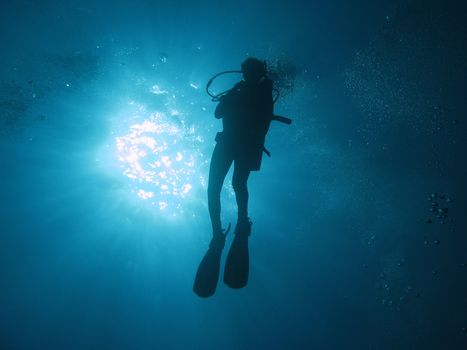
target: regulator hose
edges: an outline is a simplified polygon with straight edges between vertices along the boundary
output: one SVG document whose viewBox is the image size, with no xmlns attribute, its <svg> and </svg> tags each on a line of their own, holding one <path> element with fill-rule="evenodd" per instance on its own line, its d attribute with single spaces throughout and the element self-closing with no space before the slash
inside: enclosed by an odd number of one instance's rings
<svg viewBox="0 0 467 350">
<path fill-rule="evenodd" d="M 242 71 L 234 70 L 227 70 L 229 71 L 224 71 L 217 74 L 212 77 L 208 82 L 206 86 L 206 91 L 208 95 L 212 98 L 212 101 L 217 102 L 219 101 L 221 97 L 228 93 L 231 89 L 229 89 L 218 94 L 214 94 L 209 91 L 210 86 L 215 79 L 221 75 L 225 74 L 236 73 L 243 73 Z"/>
</svg>

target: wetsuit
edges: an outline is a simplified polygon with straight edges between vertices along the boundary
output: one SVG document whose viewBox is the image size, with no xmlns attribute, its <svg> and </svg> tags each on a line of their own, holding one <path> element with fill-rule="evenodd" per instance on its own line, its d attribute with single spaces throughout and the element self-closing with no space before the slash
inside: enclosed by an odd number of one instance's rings
<svg viewBox="0 0 467 350">
<path fill-rule="evenodd" d="M 248 196 L 247 181 L 251 171 L 256 171 L 260 169 L 264 145 L 265 137 L 269 127 L 273 113 L 272 82 L 269 78 L 264 77 L 256 82 L 241 81 L 223 97 L 216 109 L 215 116 L 223 119 L 223 131 L 217 134 L 216 139 L 217 143 L 213 152 L 210 167 L 208 189 L 208 205 L 214 234 L 221 231 L 220 211 L 221 213 L 220 194 L 224 180 L 232 163 L 234 163 L 234 171 L 232 181 L 233 188 L 235 192 L 238 209 L 238 220 L 248 220 Z"/>
</svg>

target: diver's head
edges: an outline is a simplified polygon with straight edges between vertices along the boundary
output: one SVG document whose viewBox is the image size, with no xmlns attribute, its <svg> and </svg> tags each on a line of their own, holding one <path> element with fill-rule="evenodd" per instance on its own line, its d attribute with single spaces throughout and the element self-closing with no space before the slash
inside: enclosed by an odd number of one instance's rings
<svg viewBox="0 0 467 350">
<path fill-rule="evenodd" d="M 261 61 L 255 58 L 247 58 L 241 65 L 244 80 L 248 82 L 256 82 L 258 81 L 267 74 L 267 67 L 265 61 Z"/>
</svg>

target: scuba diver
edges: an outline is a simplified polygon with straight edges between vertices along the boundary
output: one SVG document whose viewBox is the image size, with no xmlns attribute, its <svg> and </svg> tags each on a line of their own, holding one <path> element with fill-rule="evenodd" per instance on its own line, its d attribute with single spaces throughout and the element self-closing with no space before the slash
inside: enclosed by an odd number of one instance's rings
<svg viewBox="0 0 467 350">
<path fill-rule="evenodd" d="M 274 116 L 273 81 L 268 78 L 266 62 L 253 58 L 247 58 L 241 65 L 241 71 L 228 71 L 217 74 L 208 83 L 206 90 L 213 100 L 219 102 L 215 112 L 215 118 L 222 119 L 223 130 L 216 135 L 216 144 L 212 155 L 209 172 L 208 191 L 208 205 L 213 235 L 208 250 L 199 267 L 195 280 L 194 290 L 197 295 L 204 297 L 211 296 L 215 291 L 219 274 L 221 253 L 225 244 L 226 235 L 230 230 L 230 224 L 227 229 L 222 229 L 220 195 L 225 178 L 232 164 L 234 168 L 232 182 L 238 209 L 237 223 L 234 232 L 234 238 L 226 262 L 224 273 L 224 282 L 232 288 L 242 288 L 247 284 L 249 267 L 248 244 L 248 238 L 251 233 L 251 222 L 248 215 L 248 202 L 249 196 L 247 184 L 250 172 L 260 170 L 263 152 L 269 154 L 264 146 L 265 138 L 272 120 L 278 120 L 285 123 L 290 124 L 291 120 L 284 117 Z M 232 88 L 218 95 L 212 95 L 209 91 L 209 86 L 216 77 L 225 73 L 242 73 L 243 79 Z"/>
<path fill-rule="evenodd" d="M 224 180 L 233 162 L 234 168 L 232 183 L 238 208 L 238 217 L 234 234 L 250 235 L 251 230 L 251 223 L 248 217 L 248 195 L 247 183 L 250 172 L 259 170 L 264 149 L 264 142 L 273 114 L 273 99 L 272 94 L 273 82 L 266 76 L 267 72 L 265 63 L 254 58 L 248 58 L 241 65 L 244 80 L 239 82 L 226 94 L 222 97 L 215 111 L 215 118 L 222 118 L 224 130 L 216 135 L 216 145 L 212 155 L 209 173 L 208 192 L 208 204 L 213 232 L 213 244 L 221 244 L 225 238 L 225 234 L 222 228 L 220 216 L 221 210 L 220 195 Z"/>
</svg>

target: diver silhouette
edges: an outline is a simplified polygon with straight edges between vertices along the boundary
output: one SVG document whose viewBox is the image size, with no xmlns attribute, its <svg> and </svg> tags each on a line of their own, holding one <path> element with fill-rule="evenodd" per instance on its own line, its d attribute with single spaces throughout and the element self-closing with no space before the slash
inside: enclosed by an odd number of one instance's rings
<svg viewBox="0 0 467 350">
<path fill-rule="evenodd" d="M 213 240 L 223 240 L 223 234 L 220 216 L 221 210 L 220 195 L 223 182 L 232 163 L 234 164 L 234 171 L 232 179 L 232 185 L 235 193 L 238 210 L 238 219 L 235 234 L 249 234 L 251 224 L 248 215 L 248 195 L 247 183 L 250 172 L 259 170 L 264 149 L 264 142 L 273 114 L 273 101 L 272 92 L 273 82 L 266 76 L 267 72 L 265 63 L 254 58 L 248 58 L 241 65 L 244 80 L 239 82 L 227 94 L 222 97 L 215 111 L 215 118 L 222 118 L 224 130 L 216 135 L 216 145 L 211 159 L 208 188 L 208 204 L 213 232 Z"/>
<path fill-rule="evenodd" d="M 249 196 L 247 183 L 251 171 L 260 171 L 263 153 L 270 153 L 264 148 L 265 138 L 272 120 L 277 120 L 290 124 L 290 119 L 273 115 L 273 82 L 267 75 L 267 68 L 266 63 L 255 58 L 247 58 L 241 65 L 241 71 L 228 71 L 220 73 L 211 79 L 207 86 L 208 93 L 219 103 L 215 111 L 215 118 L 222 119 L 223 131 L 216 134 L 216 144 L 212 155 L 209 172 L 208 191 L 208 205 L 213 235 L 208 251 L 201 262 L 195 279 L 194 290 L 197 295 L 204 297 L 211 296 L 215 291 L 219 275 L 221 254 L 225 244 L 226 235 L 230 230 L 230 226 L 226 229 L 222 229 L 221 216 L 221 190 L 226 176 L 233 162 L 234 170 L 232 180 L 232 184 L 235 194 L 238 210 L 238 216 L 234 234 L 234 238 L 226 262 L 224 273 L 224 283 L 233 288 L 241 288 L 247 285 L 249 267 L 248 238 L 251 233 L 251 222 L 248 215 L 248 204 Z M 227 91 L 216 96 L 209 93 L 209 86 L 214 78 L 221 74 L 233 72 L 243 74 L 243 80 Z"/>
</svg>

